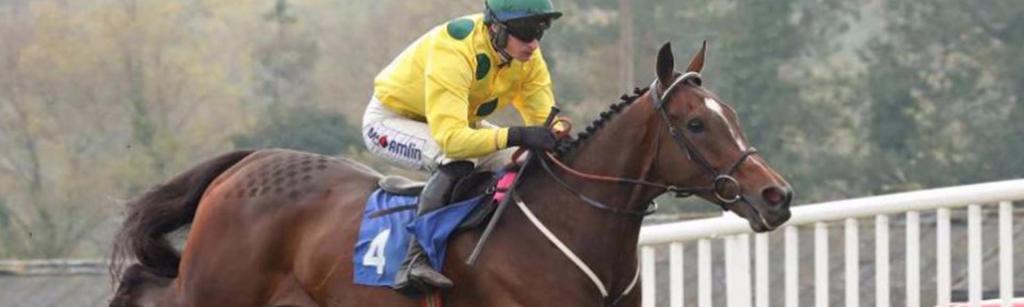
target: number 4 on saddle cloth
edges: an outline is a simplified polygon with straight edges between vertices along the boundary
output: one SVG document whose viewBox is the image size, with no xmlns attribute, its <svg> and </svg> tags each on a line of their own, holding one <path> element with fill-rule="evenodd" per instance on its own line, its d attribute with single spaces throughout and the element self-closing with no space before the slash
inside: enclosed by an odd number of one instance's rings
<svg viewBox="0 0 1024 307">
<path fill-rule="evenodd" d="M 391 287 L 402 261 L 408 251 L 409 236 L 414 235 L 423 248 L 432 266 L 440 272 L 443 268 L 448 238 L 453 234 L 461 230 L 474 228 L 484 222 L 493 212 L 497 201 L 504 197 L 504 193 L 514 180 L 516 171 L 509 171 L 496 174 L 489 172 L 477 172 L 463 178 L 455 187 L 451 194 L 454 201 L 443 207 L 416 218 L 415 213 L 422 184 L 395 176 L 385 177 L 380 181 L 379 186 L 367 200 L 353 255 L 354 271 L 354 283 L 363 285 Z"/>
</svg>

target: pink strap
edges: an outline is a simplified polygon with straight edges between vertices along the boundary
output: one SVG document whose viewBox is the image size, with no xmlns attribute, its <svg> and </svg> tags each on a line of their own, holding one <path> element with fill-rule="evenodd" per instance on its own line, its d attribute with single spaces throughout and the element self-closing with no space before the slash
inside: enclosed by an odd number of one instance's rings
<svg viewBox="0 0 1024 307">
<path fill-rule="evenodd" d="M 515 179 L 518 172 L 516 171 L 508 171 L 499 180 L 496 185 L 496 192 L 494 195 L 494 204 L 500 204 L 506 196 L 507 192 L 514 182 Z"/>
</svg>

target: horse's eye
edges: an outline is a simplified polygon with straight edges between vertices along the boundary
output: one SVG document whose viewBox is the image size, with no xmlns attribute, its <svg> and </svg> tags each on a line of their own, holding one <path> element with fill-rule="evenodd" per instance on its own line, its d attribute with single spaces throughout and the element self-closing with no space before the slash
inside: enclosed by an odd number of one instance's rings
<svg viewBox="0 0 1024 307">
<path fill-rule="evenodd" d="M 695 133 L 700 133 L 704 131 L 705 129 L 703 122 L 698 119 L 691 119 L 687 124 L 687 129 L 692 132 Z"/>
</svg>

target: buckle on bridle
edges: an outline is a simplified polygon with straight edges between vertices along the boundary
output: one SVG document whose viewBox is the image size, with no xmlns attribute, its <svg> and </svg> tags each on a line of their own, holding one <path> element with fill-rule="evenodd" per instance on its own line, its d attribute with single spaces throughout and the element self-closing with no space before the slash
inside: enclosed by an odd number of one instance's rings
<svg viewBox="0 0 1024 307">
<path fill-rule="evenodd" d="M 674 185 L 669 185 L 665 187 L 665 191 L 671 193 L 673 193 L 676 198 L 687 198 L 693 195 L 693 191 L 690 189 L 680 188 Z"/>
</svg>

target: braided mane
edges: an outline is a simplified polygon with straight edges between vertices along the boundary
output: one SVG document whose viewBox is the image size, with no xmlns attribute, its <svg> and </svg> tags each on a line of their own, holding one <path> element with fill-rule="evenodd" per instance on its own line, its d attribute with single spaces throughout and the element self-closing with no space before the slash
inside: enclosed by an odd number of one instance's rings
<svg viewBox="0 0 1024 307">
<path fill-rule="evenodd" d="M 628 106 L 632 104 L 639 97 L 648 91 L 647 87 L 643 88 L 635 88 L 633 91 L 633 96 L 626 94 L 621 95 L 619 102 L 611 104 L 608 110 L 601 112 L 599 117 L 583 130 L 577 134 L 576 139 L 570 142 L 561 143 L 556 149 L 558 156 L 564 156 L 571 153 L 582 144 L 584 143 L 609 121 L 613 116 L 618 114 Z"/>
</svg>

